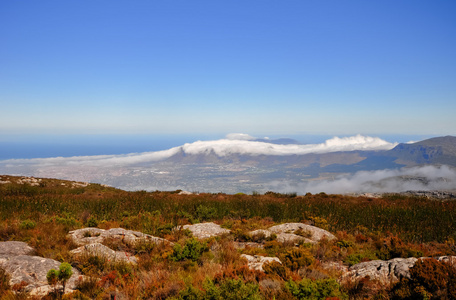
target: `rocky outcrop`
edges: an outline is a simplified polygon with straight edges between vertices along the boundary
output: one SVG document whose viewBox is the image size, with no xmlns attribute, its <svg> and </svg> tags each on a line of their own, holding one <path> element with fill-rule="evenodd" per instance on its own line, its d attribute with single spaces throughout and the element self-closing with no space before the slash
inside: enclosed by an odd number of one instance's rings
<svg viewBox="0 0 456 300">
<path fill-rule="evenodd" d="M 298 243 L 300 242 L 311 243 L 313 244 L 317 242 L 315 241 L 296 234 L 290 233 L 280 233 L 278 234 L 277 235 L 277 240 L 278 242 L 287 243 Z"/>
<path fill-rule="evenodd" d="M 438 257 L 435 257 L 435 259 L 437 259 L 439 261 L 447 263 L 453 266 L 454 267 L 456 267 L 456 256 L 442 256 Z"/>
<path fill-rule="evenodd" d="M 263 273 L 263 265 L 267 263 L 276 262 L 281 263 L 280 259 L 276 257 L 267 257 L 256 255 L 253 256 L 251 255 L 242 254 L 241 257 L 245 258 L 247 260 L 249 268 L 253 270 L 262 271 Z"/>
<path fill-rule="evenodd" d="M 342 276 L 342 281 L 357 281 L 368 276 L 370 280 L 375 280 L 384 285 L 399 281 L 403 277 L 410 278 L 410 274 L 409 269 L 414 266 L 418 258 L 411 258 L 397 258 L 386 261 L 380 260 L 359 263 L 350 267 L 348 272 Z"/>
<path fill-rule="evenodd" d="M 406 195 L 408 196 L 413 195 L 411 196 L 425 197 L 429 199 L 434 199 L 447 200 L 456 198 L 456 190 L 450 191 L 431 190 L 427 191 L 423 190 L 419 190 L 417 191 L 411 191 L 401 192 L 400 194 Z"/>
<path fill-rule="evenodd" d="M 92 256 L 97 256 L 110 262 L 124 262 L 128 263 L 137 264 L 137 260 L 135 256 L 132 255 L 127 252 L 119 251 L 115 251 L 106 246 L 99 243 L 94 243 L 92 244 L 85 245 L 71 251 L 70 252 L 74 260 L 78 260 L 85 257 Z"/>
<path fill-rule="evenodd" d="M 268 239 L 272 234 L 275 234 L 278 242 L 287 242 L 296 243 L 302 241 L 308 243 L 316 243 L 324 237 L 331 240 L 336 238 L 333 234 L 323 229 L 313 226 L 301 223 L 286 223 L 274 226 L 267 229 L 262 229 L 256 230 L 249 232 L 249 235 L 253 237 L 257 236 L 263 236 Z"/>
<path fill-rule="evenodd" d="M 52 287 L 48 285 L 46 277 L 47 273 L 50 269 L 59 269 L 60 264 L 61 263 L 52 259 L 28 255 L 34 252 L 34 249 L 22 242 L 13 242 L 0 242 L 0 265 L 10 276 L 10 285 L 20 284 L 24 285 L 23 290 L 29 293 L 33 296 L 43 296 L 53 289 Z M 66 285 L 66 292 L 70 292 L 74 290 L 76 286 L 76 282 L 80 274 L 77 270 L 73 268 L 73 274 Z"/>
<path fill-rule="evenodd" d="M 120 241 L 130 247 L 134 247 L 140 243 L 151 242 L 157 244 L 166 243 L 170 243 L 168 240 L 161 238 L 156 237 L 136 231 L 123 229 L 124 228 L 114 228 L 107 230 L 96 228 L 89 227 L 71 231 L 69 233 L 70 238 L 76 245 L 80 246 L 97 243 L 102 243 L 108 240 Z"/>
<path fill-rule="evenodd" d="M 233 242 L 234 248 L 237 249 L 255 248 L 259 248 L 263 249 L 264 247 L 264 245 L 260 243 L 254 242 L 235 242 L 237 241 Z"/>
<path fill-rule="evenodd" d="M 273 233 L 271 231 L 263 229 L 258 229 L 249 232 L 249 235 L 254 238 L 263 238 L 267 239 L 270 238 Z"/>
<path fill-rule="evenodd" d="M 302 223 L 285 223 L 279 225 L 273 226 L 268 229 L 270 231 L 277 234 L 284 233 L 291 233 L 296 234 L 294 233 L 300 232 L 306 234 L 310 240 L 317 242 L 325 237 L 330 240 L 337 239 L 334 235 L 327 231 L 318 227 L 313 226 Z"/>
<path fill-rule="evenodd" d="M 15 241 L 8 241 L 4 242 L 0 242 L 0 263 L 3 257 L 5 258 L 5 259 L 12 256 L 25 255 L 32 255 L 35 251 L 32 247 L 28 246 L 25 242 Z"/>
<path fill-rule="evenodd" d="M 201 239 L 203 239 L 219 235 L 226 234 L 230 233 L 230 230 L 222 228 L 221 226 L 212 222 L 208 222 L 204 223 L 199 223 L 191 225 L 186 225 L 182 226 L 182 229 L 187 229 L 191 231 L 194 237 Z"/>
<path fill-rule="evenodd" d="M 417 260 L 422 259 L 427 259 L 429 257 L 413 258 L 397 258 L 386 261 L 379 260 L 364 262 L 351 266 L 346 273 L 341 276 L 341 281 L 356 281 L 366 277 L 368 277 L 372 280 L 376 280 L 381 284 L 385 285 L 399 281 L 402 277 L 410 278 L 410 268 L 414 266 Z M 434 258 L 439 261 L 446 262 L 456 267 L 456 256 L 443 256 Z"/>
</svg>

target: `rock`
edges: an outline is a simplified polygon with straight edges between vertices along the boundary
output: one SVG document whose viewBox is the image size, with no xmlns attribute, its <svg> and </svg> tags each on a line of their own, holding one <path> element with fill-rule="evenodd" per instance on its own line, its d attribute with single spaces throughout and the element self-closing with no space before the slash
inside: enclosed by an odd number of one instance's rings
<svg viewBox="0 0 456 300">
<path fill-rule="evenodd" d="M 50 259 L 36 256 L 22 255 L 18 255 L 16 256 L 12 256 L 4 260 L 1 265 L 11 277 L 10 281 L 10 285 L 19 284 L 23 282 L 26 284 L 23 289 L 31 295 L 43 296 L 53 289 L 52 287 L 48 285 L 46 277 L 47 273 L 50 269 L 59 270 L 60 262 Z M 77 270 L 73 268 L 73 276 L 67 281 L 66 288 L 66 292 L 71 292 L 75 289 L 77 280 L 80 274 Z"/>
<path fill-rule="evenodd" d="M 410 274 L 409 269 L 414 266 L 414 265 L 418 259 L 413 257 L 409 258 L 398 258 L 392 259 L 387 261 L 379 260 L 364 262 L 351 266 L 346 274 L 342 275 L 341 281 L 347 281 L 345 280 L 355 281 L 359 280 L 367 276 L 372 280 L 377 280 L 380 284 L 387 285 L 393 282 L 397 282 L 403 277 L 410 278 Z"/>
<path fill-rule="evenodd" d="M 265 239 L 270 238 L 273 233 L 271 231 L 263 229 L 256 229 L 258 230 L 251 231 L 250 230 L 249 235 L 254 238 L 257 237 L 264 237 Z"/>
<path fill-rule="evenodd" d="M 277 262 L 281 264 L 281 262 L 279 258 L 275 257 L 267 257 L 256 255 L 252 256 L 252 255 L 241 254 L 241 258 L 242 257 L 246 259 L 248 263 L 248 267 L 253 270 L 256 270 L 264 272 L 263 267 L 265 263 Z"/>
<path fill-rule="evenodd" d="M 103 242 L 104 238 L 104 237 L 100 235 L 105 232 L 105 230 L 97 228 L 93 228 L 89 227 L 90 228 L 85 228 L 74 230 L 69 232 L 69 237 L 76 245 L 80 246 L 93 243 L 99 243 Z"/>
<path fill-rule="evenodd" d="M 255 248 L 259 248 L 263 249 L 264 247 L 264 245 L 259 243 L 253 242 L 238 242 L 234 241 L 233 244 L 235 249 Z"/>
<path fill-rule="evenodd" d="M 89 227 L 76 230 L 70 231 L 69 236 L 73 241 L 76 245 L 81 246 L 94 243 L 102 243 L 108 240 L 115 240 L 120 241 L 129 246 L 132 247 L 136 246 L 138 243 L 147 242 L 151 242 L 157 244 L 163 243 L 172 244 L 172 243 L 165 239 L 156 237 L 136 231 L 128 230 L 121 228 L 114 228 L 107 230 L 96 228 Z"/>
<path fill-rule="evenodd" d="M 309 243 L 317 243 L 314 241 L 309 239 L 302 236 L 291 233 L 280 233 L 278 234 L 277 235 L 277 241 L 283 243 L 298 243 L 302 241 L 302 242 Z"/>
<path fill-rule="evenodd" d="M 370 280 L 378 280 L 381 285 L 388 285 L 391 283 L 397 282 L 403 277 L 410 278 L 410 268 L 414 266 L 417 260 L 428 259 L 429 257 L 416 258 L 412 257 L 410 258 L 397 258 L 386 261 L 378 260 L 360 263 L 350 267 L 346 273 L 341 276 L 341 281 L 357 281 L 369 275 Z M 440 257 L 433 257 L 439 261 L 447 262 L 456 268 L 456 256 L 442 256 Z"/>
<path fill-rule="evenodd" d="M 38 179 L 33 177 L 23 177 L 19 179 L 18 179 L 16 183 L 21 184 L 28 184 L 32 186 L 39 186 L 42 179 Z"/>
<path fill-rule="evenodd" d="M 181 191 L 177 194 L 180 195 L 191 195 L 194 193 L 187 191 Z"/>
<path fill-rule="evenodd" d="M 0 259 L 3 257 L 8 257 L 22 255 L 32 255 L 35 251 L 32 247 L 28 246 L 25 242 L 15 241 L 8 241 L 4 242 L 0 242 Z"/>
<path fill-rule="evenodd" d="M 83 257 L 92 256 L 97 256 L 111 262 L 125 262 L 135 264 L 137 264 L 137 260 L 135 256 L 131 255 L 126 252 L 120 251 L 115 251 L 106 246 L 99 243 L 94 243 L 92 244 L 85 245 L 71 251 L 70 252 L 74 259 L 78 260 Z"/>
<path fill-rule="evenodd" d="M 329 271 L 333 271 L 344 274 L 348 272 L 348 267 L 341 262 L 337 261 L 330 261 L 328 262 L 322 262 L 321 265 L 322 269 Z"/>
<path fill-rule="evenodd" d="M 439 257 L 435 257 L 435 259 L 437 259 L 439 261 L 448 263 L 454 267 L 456 267 L 456 256 L 441 256 Z"/>
<path fill-rule="evenodd" d="M 271 232 L 276 234 L 287 233 L 296 233 L 296 231 L 301 231 L 309 234 L 308 239 L 316 242 L 320 241 L 324 237 L 330 240 L 337 238 L 334 235 L 327 231 L 323 229 L 313 226 L 302 223 L 285 223 L 279 225 L 273 226 L 268 229 Z"/>
<path fill-rule="evenodd" d="M 187 229 L 190 230 L 195 237 L 201 239 L 208 238 L 214 236 L 230 233 L 230 230 L 222 228 L 221 227 L 221 226 L 212 222 L 208 222 L 204 223 L 199 223 L 191 225 L 186 225 L 182 226 L 183 229 Z"/>
<path fill-rule="evenodd" d="M 123 229 L 124 228 L 114 228 L 107 230 L 100 235 L 105 239 L 109 239 L 120 240 L 127 245 L 133 247 L 140 243 L 147 243 L 149 242 L 157 244 L 163 244 L 161 243 L 169 244 L 173 244 L 165 239 L 157 237 L 151 235 L 136 231 Z"/>
<path fill-rule="evenodd" d="M 436 190 L 426 191 L 422 190 L 424 191 L 408 191 L 399 193 L 399 194 L 406 195 L 410 195 L 414 196 L 425 197 L 429 199 L 433 199 L 448 200 L 456 198 L 456 191 L 452 190 L 453 191 L 446 191 Z"/>
<path fill-rule="evenodd" d="M 301 241 L 303 241 L 307 243 L 316 243 L 316 242 L 307 238 L 291 233 L 278 232 L 273 232 L 269 230 L 260 229 L 252 231 L 248 233 L 255 241 L 255 239 L 259 239 L 259 237 L 266 239 L 270 238 L 274 233 L 276 236 L 276 241 L 283 243 L 289 242 L 290 243 L 297 243 Z"/>
<path fill-rule="evenodd" d="M 86 182 L 72 182 L 71 185 L 72 185 L 71 187 L 73 188 L 86 187 L 90 185 L 90 183 Z"/>
<path fill-rule="evenodd" d="M 266 230 L 260 229 L 249 232 L 249 235 L 253 237 L 257 236 L 264 236 L 264 238 L 269 238 L 273 234 L 277 234 L 277 242 L 289 242 L 296 243 L 302 241 L 308 243 L 315 243 L 319 241 L 324 237 L 328 239 L 337 239 L 334 235 L 327 231 L 317 227 L 301 223 L 285 223 L 279 225 L 273 226 Z M 299 231 L 300 231 L 309 235 L 309 237 L 294 234 Z"/>
</svg>

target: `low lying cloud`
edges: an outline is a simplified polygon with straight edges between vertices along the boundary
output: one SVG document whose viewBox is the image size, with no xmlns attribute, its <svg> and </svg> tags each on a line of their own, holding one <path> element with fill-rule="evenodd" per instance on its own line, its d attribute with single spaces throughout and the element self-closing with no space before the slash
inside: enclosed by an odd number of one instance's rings
<svg viewBox="0 0 456 300">
<path fill-rule="evenodd" d="M 274 144 L 265 142 L 237 139 L 225 139 L 214 141 L 199 141 L 182 146 L 182 150 L 186 153 L 191 154 L 203 154 L 213 152 L 219 156 L 227 156 L 232 154 L 253 155 L 302 155 L 312 153 L 324 153 L 342 151 L 367 150 L 389 150 L 398 144 L 390 143 L 379 138 L 359 135 L 341 138 L 336 137 L 327 140 L 323 143 L 319 144 L 307 144 L 303 145 L 289 144 L 284 145 L 280 144 Z"/>
<path fill-rule="evenodd" d="M 299 194 L 324 192 L 330 194 L 357 193 L 374 193 L 401 192 L 413 190 L 451 190 L 456 188 L 456 169 L 446 166 L 434 166 L 427 166 L 397 169 L 392 170 L 362 171 L 349 175 L 339 176 L 332 179 L 310 181 L 298 184 L 294 183 L 277 181 L 270 183 L 270 189 L 279 192 L 296 192 Z"/>
<path fill-rule="evenodd" d="M 397 144 L 390 143 L 379 138 L 359 135 L 341 138 L 335 137 L 320 144 L 307 144 L 303 145 L 289 144 L 284 145 L 250 140 L 255 138 L 245 134 L 229 134 L 226 139 L 207 141 L 198 141 L 169 149 L 161 151 L 138 153 L 134 153 L 122 155 L 107 155 L 85 156 L 45 158 L 27 159 L 15 159 L 0 161 L 0 174 L 4 168 L 12 168 L 15 166 L 36 166 L 40 167 L 63 166 L 79 165 L 96 166 L 102 167 L 123 166 L 161 161 L 166 159 L 181 152 L 188 154 L 205 154 L 214 153 L 221 157 L 234 154 L 249 155 L 300 155 L 312 153 L 322 153 L 342 151 L 365 150 L 387 150 L 393 148 Z"/>
</svg>

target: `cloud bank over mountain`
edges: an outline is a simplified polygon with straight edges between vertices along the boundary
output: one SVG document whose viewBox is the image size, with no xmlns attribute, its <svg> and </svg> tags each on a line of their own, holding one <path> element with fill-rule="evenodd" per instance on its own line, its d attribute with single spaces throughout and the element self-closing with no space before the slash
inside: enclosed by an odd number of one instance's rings
<svg viewBox="0 0 456 300">
<path fill-rule="evenodd" d="M 411 190 L 451 190 L 456 186 L 456 158 L 451 155 L 456 146 L 456 138 L 452 137 L 433 138 L 411 145 L 402 144 L 395 148 L 396 144 L 388 142 L 379 138 L 359 135 L 347 137 L 335 137 L 318 144 L 296 144 L 292 139 L 278 139 L 258 138 L 245 134 L 229 134 L 222 140 L 199 141 L 160 151 L 114 155 L 83 156 L 4 160 L 0 162 L 0 174 L 35 176 L 84 181 L 106 184 L 128 190 L 160 190 L 181 189 L 191 191 L 236 193 L 258 191 L 296 192 L 299 194 L 324 192 L 329 193 L 401 192 Z"/>
<path fill-rule="evenodd" d="M 326 192 L 330 194 L 351 193 L 366 193 L 364 192 L 376 193 L 401 192 L 413 190 L 450 190 L 455 189 L 456 183 L 456 169 L 446 166 L 437 166 L 430 165 L 418 167 L 369 171 L 360 171 L 350 175 L 340 175 L 330 179 L 315 181 L 310 181 L 297 184 L 284 181 L 277 181 L 269 183 L 270 189 L 279 192 L 297 192 L 298 194 Z"/>
<path fill-rule="evenodd" d="M 247 134 L 228 134 L 225 139 L 206 141 L 198 141 L 169 149 L 168 150 L 120 155 L 77 156 L 73 157 L 40 158 L 32 159 L 16 159 L 0 161 L 0 171 L 2 170 L 2 166 L 10 168 L 15 166 L 32 165 L 46 167 L 64 165 L 86 165 L 103 167 L 104 166 L 123 166 L 164 160 L 182 152 L 189 155 L 195 155 L 215 153 L 218 156 L 222 157 L 236 154 L 241 155 L 250 155 L 254 156 L 263 155 L 281 156 L 290 155 L 300 155 L 312 153 L 325 153 L 341 151 L 368 150 L 385 150 L 392 149 L 396 144 L 388 142 L 377 137 L 372 137 L 359 135 L 348 137 L 335 137 L 319 144 L 307 144 L 303 145 L 297 144 L 276 144 L 260 141 L 255 141 L 255 138 Z"/>
</svg>

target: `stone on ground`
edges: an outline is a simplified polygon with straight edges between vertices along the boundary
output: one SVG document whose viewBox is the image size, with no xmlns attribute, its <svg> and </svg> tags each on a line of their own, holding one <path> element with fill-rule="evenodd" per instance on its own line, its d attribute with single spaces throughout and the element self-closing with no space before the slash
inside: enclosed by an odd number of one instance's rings
<svg viewBox="0 0 456 300">
<path fill-rule="evenodd" d="M 185 225 L 181 228 L 186 229 L 187 229 L 191 231 L 194 237 L 201 239 L 209 238 L 210 237 L 230 233 L 230 230 L 222 228 L 221 226 L 212 222 L 207 222 L 205 223 L 199 223 L 191 225 Z"/>
<path fill-rule="evenodd" d="M 252 255 L 243 254 L 240 256 L 244 258 L 248 261 L 248 266 L 250 269 L 264 272 L 263 267 L 264 264 L 273 262 L 277 262 L 281 264 L 281 262 L 279 258 L 275 257 L 267 257 L 256 255 L 252 256 Z"/>
</svg>

